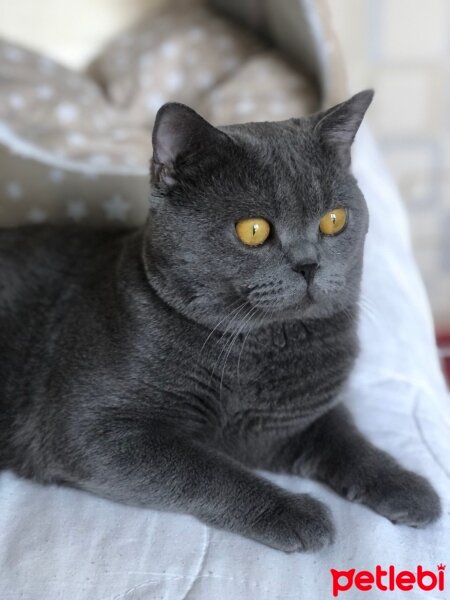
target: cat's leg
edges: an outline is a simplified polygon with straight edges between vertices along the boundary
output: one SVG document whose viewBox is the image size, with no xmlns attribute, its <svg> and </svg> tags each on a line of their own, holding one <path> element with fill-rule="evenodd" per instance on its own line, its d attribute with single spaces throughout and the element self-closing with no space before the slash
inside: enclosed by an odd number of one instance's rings
<svg viewBox="0 0 450 600">
<path fill-rule="evenodd" d="M 182 512 L 195 516 L 207 524 L 246 536 L 280 550 L 289 551 L 318 550 L 332 541 L 334 530 L 328 507 L 307 495 L 295 495 L 279 488 L 225 455 L 169 431 L 162 433 L 157 426 L 142 428 L 127 424 L 119 425 L 109 422 L 106 427 L 98 427 L 102 434 L 84 441 L 84 475 L 74 482 L 78 487 L 117 501 L 147 507 Z"/>
<path fill-rule="evenodd" d="M 337 492 L 348 499 L 362 503 L 394 522 L 416 527 L 422 527 L 436 520 L 441 514 L 440 500 L 430 483 L 423 477 L 400 466 L 390 455 L 371 444 L 356 427 L 348 411 L 342 406 L 338 406 L 319 419 L 305 432 L 296 438 L 292 438 L 277 458 L 277 463 L 274 467 L 317 479 L 328 484 Z"/>
</svg>

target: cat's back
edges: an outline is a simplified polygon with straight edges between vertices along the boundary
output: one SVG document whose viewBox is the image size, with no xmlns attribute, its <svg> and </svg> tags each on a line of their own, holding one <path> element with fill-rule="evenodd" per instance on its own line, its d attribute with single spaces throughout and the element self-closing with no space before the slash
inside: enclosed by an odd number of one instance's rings
<svg viewBox="0 0 450 600">
<path fill-rule="evenodd" d="M 25 299 L 26 291 L 36 291 L 43 286 L 49 291 L 52 285 L 61 284 L 61 276 L 76 272 L 89 266 L 120 236 L 122 232 L 109 232 L 74 226 L 25 226 L 0 230 L 0 312 L 14 308 L 14 302 Z"/>
<path fill-rule="evenodd" d="M 86 281 L 98 278 L 99 269 L 112 261 L 123 232 L 107 232 L 80 227 L 48 226 L 24 226 L 10 229 L 0 229 L 0 397 L 13 372 L 19 372 L 23 375 L 24 371 L 29 369 L 33 352 L 46 337 L 61 308 L 63 297 L 72 294 L 73 298 Z"/>
</svg>

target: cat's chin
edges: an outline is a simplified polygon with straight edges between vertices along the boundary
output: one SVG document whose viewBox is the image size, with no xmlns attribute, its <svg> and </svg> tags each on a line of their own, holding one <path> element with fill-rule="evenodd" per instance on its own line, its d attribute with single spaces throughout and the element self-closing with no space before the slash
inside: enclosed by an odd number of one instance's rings
<svg viewBox="0 0 450 600">
<path fill-rule="evenodd" d="M 321 309 L 320 305 L 312 295 L 308 293 L 299 298 L 297 295 L 294 299 L 287 300 L 279 299 L 276 303 L 272 303 L 270 306 L 258 305 L 254 305 L 255 310 L 254 314 L 258 317 L 258 323 L 266 325 L 275 322 L 320 318 L 327 315 L 329 311 Z"/>
</svg>

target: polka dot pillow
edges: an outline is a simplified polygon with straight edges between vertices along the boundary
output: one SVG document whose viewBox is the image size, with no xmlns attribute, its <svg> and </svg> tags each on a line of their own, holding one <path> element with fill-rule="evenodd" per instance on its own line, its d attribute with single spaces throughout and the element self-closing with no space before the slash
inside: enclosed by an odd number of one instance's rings
<svg viewBox="0 0 450 600">
<path fill-rule="evenodd" d="M 29 222 L 72 221 L 139 223 L 145 216 L 148 191 L 148 161 L 151 154 L 150 132 L 157 110 L 164 102 L 174 100 L 187 103 L 215 124 L 261 120 L 278 120 L 311 112 L 317 105 L 316 92 L 311 82 L 279 53 L 245 29 L 194 1 L 168 7 L 112 42 L 84 74 L 71 71 L 46 57 L 0 40 L 0 222 L 1 226 Z"/>
</svg>

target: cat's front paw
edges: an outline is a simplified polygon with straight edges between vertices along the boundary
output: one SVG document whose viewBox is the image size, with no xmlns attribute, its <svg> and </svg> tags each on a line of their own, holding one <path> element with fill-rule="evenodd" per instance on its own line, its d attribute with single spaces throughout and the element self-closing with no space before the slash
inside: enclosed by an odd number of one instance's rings
<svg viewBox="0 0 450 600">
<path fill-rule="evenodd" d="M 322 503 L 306 494 L 292 495 L 282 498 L 266 511 L 263 516 L 259 519 L 257 527 L 258 531 L 257 538 L 267 545 L 286 552 L 304 551 L 317 551 L 333 542 L 335 530 L 329 509 Z"/>
<path fill-rule="evenodd" d="M 405 470 L 399 470 L 394 472 L 389 472 L 384 475 L 380 475 L 379 480 L 367 490 L 365 495 L 361 500 L 370 506 L 377 512 L 383 515 L 396 524 L 403 524 L 413 527 L 424 527 L 438 519 L 441 514 L 441 504 L 438 496 L 428 481 L 423 477 L 413 472 Z"/>
</svg>

